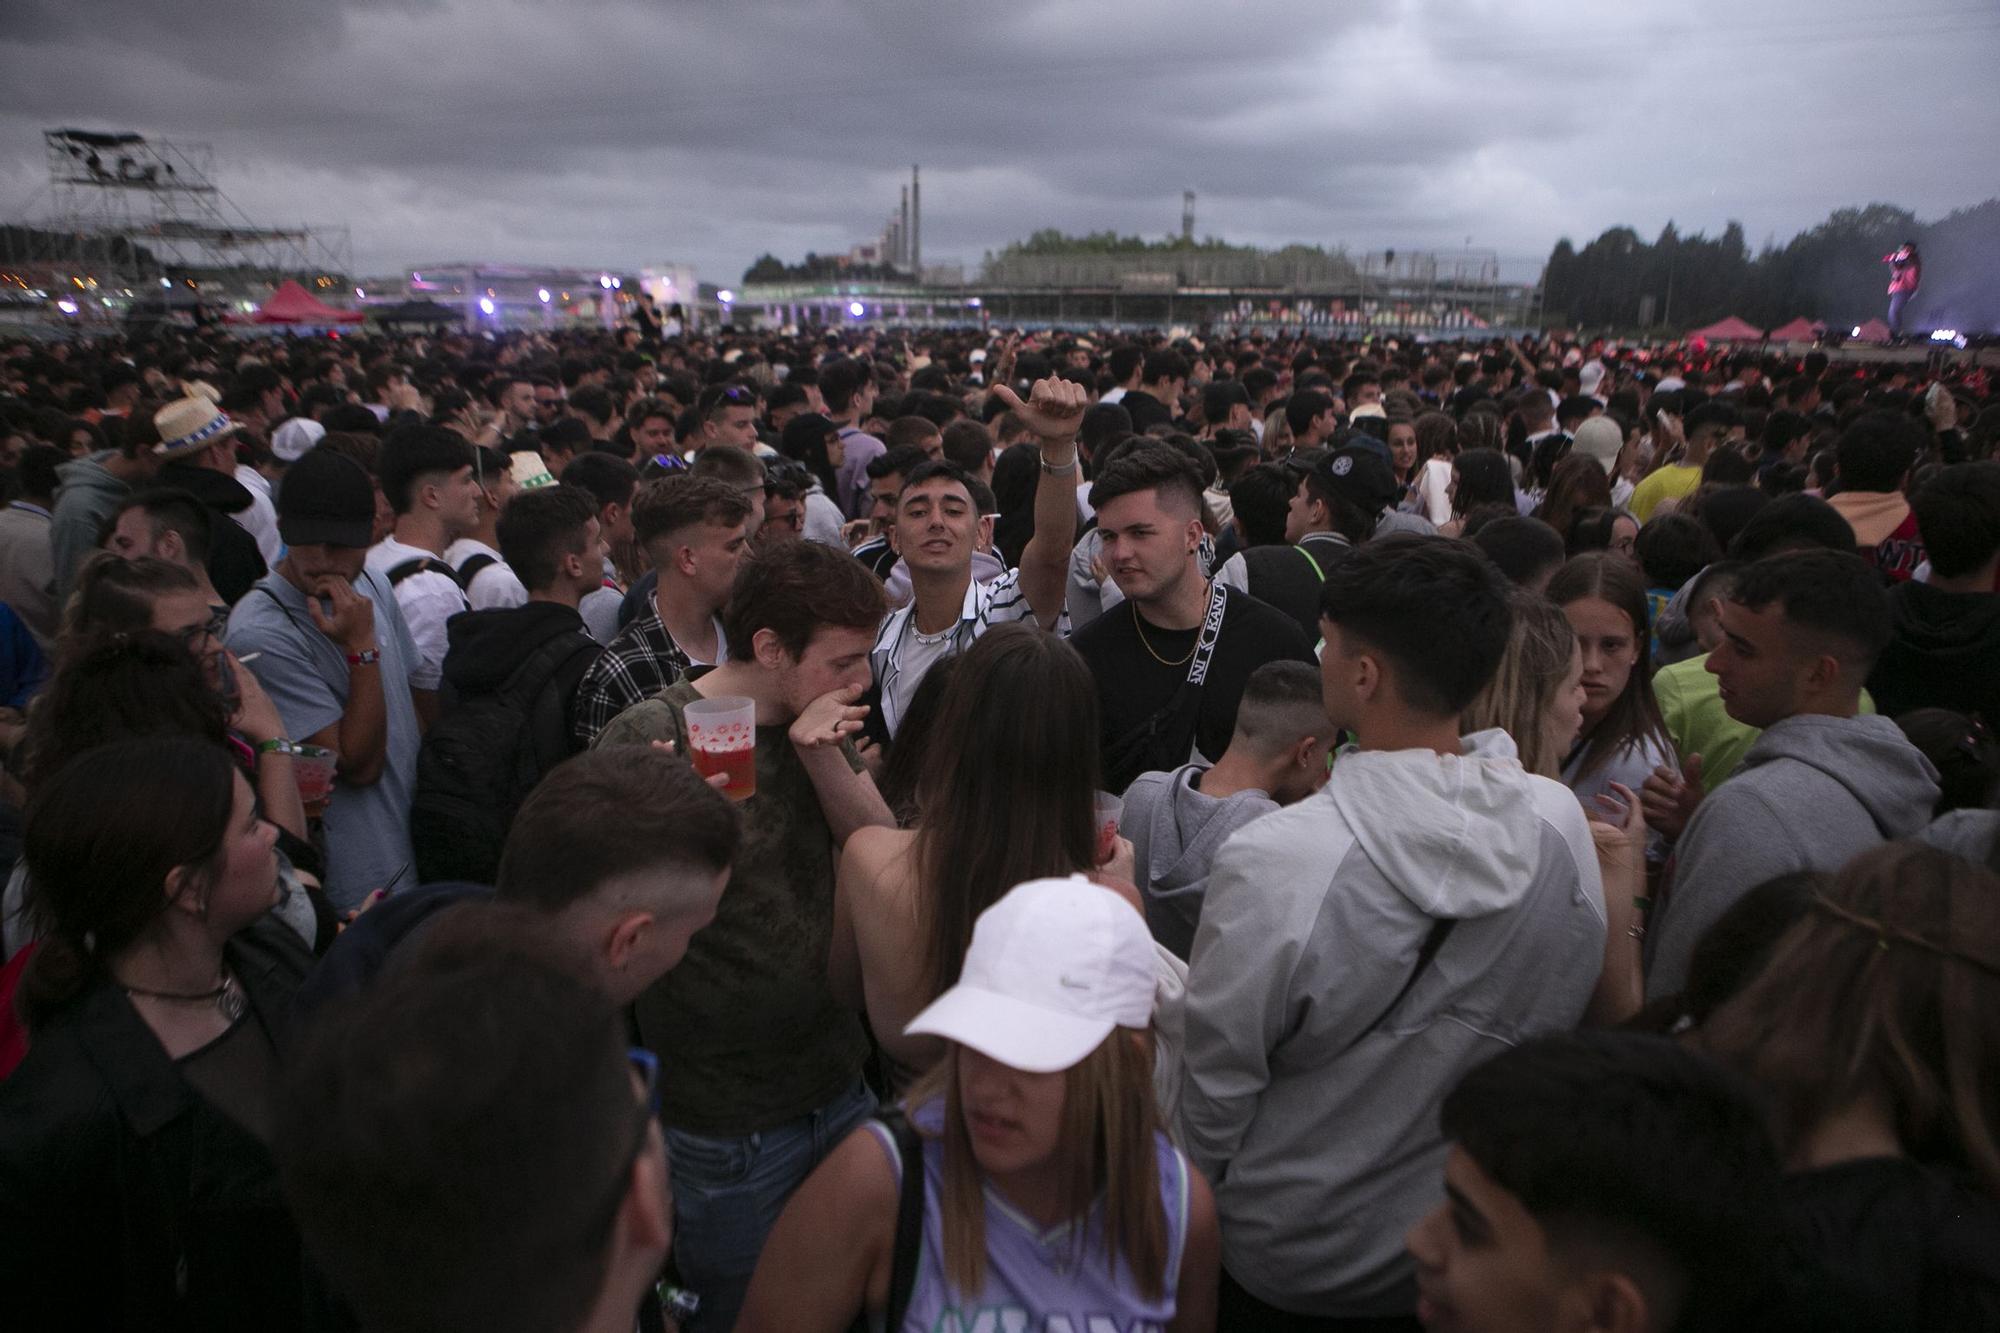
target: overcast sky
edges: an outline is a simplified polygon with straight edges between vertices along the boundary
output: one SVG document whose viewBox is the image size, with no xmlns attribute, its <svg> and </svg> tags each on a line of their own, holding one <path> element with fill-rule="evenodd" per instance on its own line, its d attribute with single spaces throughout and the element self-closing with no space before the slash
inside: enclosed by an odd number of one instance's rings
<svg viewBox="0 0 2000 1333">
<path fill-rule="evenodd" d="M 1247 243 L 1497 251 L 1509 276 L 1532 277 L 1559 235 L 1581 242 L 1620 222 L 1650 237 L 1671 217 L 1685 233 L 1741 219 L 1754 246 L 1813 224 L 1835 207 L 1883 199 L 1935 217 L 2000 190 L 2000 7 L 1991 0 L 1810 0 L 1571 1 L 1567 0 L 1049 0 L 972 4 L 954 0 L 564 0 L 0 0 L 0 218 L 19 221 L 47 207 L 40 131 L 62 125 L 210 142 L 224 191 L 255 220 L 346 223 L 360 275 L 452 258 L 625 266 L 677 260 L 726 285 L 762 250 L 792 259 L 876 236 L 913 161 L 923 163 L 925 260 L 966 262 L 1042 226 L 1164 235 L 1178 229 L 1181 190 L 1197 190 L 1197 232 Z"/>
</svg>

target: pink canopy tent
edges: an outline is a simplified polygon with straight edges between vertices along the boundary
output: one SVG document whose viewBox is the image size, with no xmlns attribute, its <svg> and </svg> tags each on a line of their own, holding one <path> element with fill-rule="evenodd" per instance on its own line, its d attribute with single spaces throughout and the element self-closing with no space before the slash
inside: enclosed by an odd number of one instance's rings
<svg viewBox="0 0 2000 1333">
<path fill-rule="evenodd" d="M 254 317 L 256 323 L 323 325 L 360 322 L 363 318 L 362 312 L 335 308 L 319 301 L 294 280 L 287 280 L 266 299 Z"/>
<path fill-rule="evenodd" d="M 1702 339 L 1710 343 L 1744 341 L 1761 341 L 1764 336 L 1763 332 L 1740 318 L 1732 316 L 1693 332 L 1688 337 Z"/>
<path fill-rule="evenodd" d="M 1859 326 L 1849 340 L 1872 343 L 1888 343 L 1892 335 L 1890 328 L 1882 319 L 1871 319 Z"/>
<path fill-rule="evenodd" d="M 1772 342 L 1808 342 L 1816 340 L 1824 334 L 1825 325 L 1808 321 L 1805 317 L 1799 317 L 1787 324 L 1772 330 L 1768 336 Z"/>
</svg>

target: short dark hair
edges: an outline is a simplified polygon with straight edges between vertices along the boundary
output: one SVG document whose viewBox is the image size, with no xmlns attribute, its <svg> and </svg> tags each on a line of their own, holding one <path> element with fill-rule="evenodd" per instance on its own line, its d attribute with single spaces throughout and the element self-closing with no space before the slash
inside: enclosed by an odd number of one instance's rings
<svg viewBox="0 0 2000 1333">
<path fill-rule="evenodd" d="M 1726 403 L 1712 400 L 1698 406 L 1688 413 L 1684 423 L 1684 432 L 1690 437 L 1698 430 L 1712 426 L 1721 428 L 1725 433 L 1743 423 L 1740 415 L 1734 407 Z"/>
<path fill-rule="evenodd" d="M 1950 579 L 1975 572 L 2000 550 L 2000 461 L 1987 460 L 1947 466 L 1915 493 L 1912 503 L 1920 536 L 1935 573 Z"/>
<path fill-rule="evenodd" d="M 489 405 L 497 407 L 505 394 L 514 383 L 529 384 L 532 388 L 533 380 L 530 374 L 523 370 L 498 370 L 488 377 L 483 388 L 483 394 Z"/>
<path fill-rule="evenodd" d="M 638 470 L 627 460 L 607 453 L 592 451 L 579 454 L 564 466 L 560 479 L 563 485 L 577 487 L 593 495 L 599 509 L 612 504 L 630 505 L 639 480 Z"/>
<path fill-rule="evenodd" d="M 742 661 L 753 659 L 755 633 L 769 629 L 794 661 L 802 657 L 820 627 L 829 626 L 874 631 L 889 610 L 882 583 L 861 563 L 844 551 L 816 541 L 789 541 L 770 546 L 742 561 L 729 599 L 719 615 L 731 659 Z"/>
<path fill-rule="evenodd" d="M 1251 403 L 1249 394 L 1242 384 L 1233 380 L 1215 380 L 1204 386 L 1202 393 L 1203 417 L 1211 428 L 1227 418 L 1233 406 L 1240 404 L 1248 407 Z"/>
<path fill-rule="evenodd" d="M 409 513 L 414 502 L 414 484 L 423 476 L 453 473 L 473 466 L 475 459 L 472 447 L 462 436 L 444 427 L 412 424 L 399 427 L 389 433 L 383 441 L 379 458 L 378 473 L 383 492 L 397 516 Z"/>
<path fill-rule="evenodd" d="M 719 418 L 722 412 L 734 407 L 746 407 L 756 410 L 759 406 L 758 394 L 753 386 L 740 382 L 713 384 L 702 390 L 697 399 L 696 406 L 702 420 L 706 422 Z"/>
<path fill-rule="evenodd" d="M 175 487 L 157 487 L 125 497 L 112 514 L 111 524 L 128 511 L 139 510 L 145 514 L 156 532 L 170 530 L 178 534 L 191 562 L 204 566 L 209 555 L 213 534 L 213 519 L 208 509 L 191 492 Z"/>
<path fill-rule="evenodd" d="M 47 499 L 52 497 L 60 484 L 57 469 L 72 460 L 67 452 L 52 445 L 35 444 L 25 447 L 21 452 L 16 463 L 16 477 L 19 494 L 26 497 Z"/>
<path fill-rule="evenodd" d="M 1547 523 L 1531 517 L 1511 516 L 1496 519 L 1482 526 L 1470 540 L 1514 585 L 1527 586 L 1540 574 L 1561 564 L 1566 556 L 1565 541 Z"/>
<path fill-rule="evenodd" d="M 1395 687 L 1408 707 L 1435 716 L 1459 716 L 1491 679 L 1505 653 L 1511 625 L 1507 582 L 1489 560 L 1466 544 L 1433 536 L 1396 533 L 1370 540 L 1334 564 L 1321 590 L 1321 614 L 1349 638 L 1380 652 L 1395 668 Z"/>
<path fill-rule="evenodd" d="M 1245 546 L 1278 545 L 1285 541 L 1288 507 L 1297 490 L 1300 478 L 1292 471 L 1279 465 L 1267 463 L 1248 468 L 1231 483 L 1229 493 L 1233 514 L 1243 530 Z"/>
<path fill-rule="evenodd" d="M 932 460 L 919 448 L 905 446 L 890 448 L 867 463 L 865 470 L 869 480 L 880 480 L 893 475 L 907 477 L 924 464 Z"/>
<path fill-rule="evenodd" d="M 1469 1071 L 1441 1103 L 1442 1132 L 1498 1186 L 1515 1197 L 1545 1231 L 1552 1251 L 1579 1244 L 1635 1263 L 1627 1275 L 1640 1286 L 1661 1328 L 1733 1327 L 1733 1317 L 1754 1299 L 1765 1267 L 1756 1261 L 1778 1229 L 1779 1164 L 1761 1104 L 1749 1085 L 1666 1038 L 1632 1033 L 1584 1031 L 1538 1036 L 1502 1052 Z"/>
<path fill-rule="evenodd" d="M 1121 385 L 1131 378 L 1133 372 L 1140 369 L 1146 353 L 1139 345 L 1127 343 L 1111 348 L 1106 359 L 1107 370 L 1115 384 Z"/>
<path fill-rule="evenodd" d="M 521 1333 L 579 1325 L 599 1292 L 615 1202 L 628 1190 L 634 1141 L 649 1131 L 632 1087 L 624 1026 L 607 997 L 519 928 L 513 938 L 429 964 L 420 957 L 401 960 L 371 986 L 316 1021 L 286 1069 L 274 1106 L 273 1154 L 284 1191 L 313 1259 L 367 1327 L 403 1333 L 454 1325 Z M 473 905 L 446 914 L 431 934 L 478 920 L 508 921 L 502 909 Z"/>
<path fill-rule="evenodd" d="M 1090 492 L 1089 503 L 1093 509 L 1100 510 L 1122 496 L 1145 490 L 1157 490 L 1163 499 L 1175 498 L 1196 517 L 1202 514 L 1204 482 L 1200 469 L 1185 452 L 1163 443 L 1144 443 L 1122 452 L 1100 470 Z"/>
<path fill-rule="evenodd" d="M 631 510 L 635 536 L 641 545 L 648 545 L 658 538 L 671 536 L 699 524 L 739 525 L 748 521 L 754 506 L 738 487 L 717 478 L 678 473 L 648 481 L 639 488 Z"/>
<path fill-rule="evenodd" d="M 942 433 L 944 458 L 969 474 L 978 472 L 992 462 L 994 442 L 993 436 L 986 426 L 976 421 L 960 419 L 945 427 Z"/>
<path fill-rule="evenodd" d="M 1326 717 L 1321 674 L 1316 666 L 1289 660 L 1278 660 L 1261 664 L 1248 676 L 1240 699 L 1232 742 L 1239 738 L 1259 753 L 1268 754 L 1290 746 L 1307 735 L 1325 737 L 1331 730 Z"/>
<path fill-rule="evenodd" d="M 923 452 L 918 442 L 941 435 L 940 427 L 927 417 L 913 414 L 897 416 L 884 431 L 883 439 L 887 449 L 913 448 Z"/>
<path fill-rule="evenodd" d="M 1295 436 L 1304 434 L 1309 428 L 1313 420 L 1335 409 L 1335 402 L 1331 394 L 1318 389 L 1304 388 L 1295 391 L 1288 400 L 1285 407 L 1286 423 Z"/>
<path fill-rule="evenodd" d="M 1707 565 L 1719 558 L 1721 553 L 1709 531 L 1695 518 L 1679 513 L 1668 513 L 1655 516 L 1642 526 L 1635 541 L 1634 553 L 1651 587 L 1677 590 Z"/>
<path fill-rule="evenodd" d="M 685 470 L 691 475 L 709 477 L 726 483 L 746 492 L 761 488 L 769 479 L 769 471 L 763 458 L 755 453 L 734 447 L 710 446 L 697 452 Z"/>
<path fill-rule="evenodd" d="M 905 475 L 900 494 L 906 494 L 920 484 L 942 478 L 966 488 L 968 496 L 972 495 L 975 479 L 964 469 L 947 459 L 927 460 Z"/>
<path fill-rule="evenodd" d="M 1778 496 L 1744 523 L 1730 543 L 1727 554 L 1734 560 L 1750 561 L 1788 549 L 1821 549 L 1853 551 L 1857 543 L 1852 527 L 1840 513 L 1820 497 L 1796 492 Z"/>
<path fill-rule="evenodd" d="M 554 583 L 563 556 L 585 552 L 587 525 L 597 517 L 598 506 L 590 493 L 576 486 L 558 484 L 525 491 L 513 498 L 497 518 L 496 534 L 501 556 L 528 590 L 542 590 Z"/>
<path fill-rule="evenodd" d="M 559 912 L 612 879 L 657 868 L 710 877 L 731 867 L 741 844 L 741 820 L 734 805 L 696 773 L 687 760 L 643 745 L 612 745 L 586 751 L 552 768 L 521 805 L 507 835 L 496 878 L 496 896 L 550 913 Z"/>
<path fill-rule="evenodd" d="M 819 368 L 819 385 L 821 393 L 830 413 L 845 413 L 850 407 L 856 394 L 873 380 L 872 368 L 865 361 L 851 358 L 842 358 Z"/>
<path fill-rule="evenodd" d="M 1792 551 L 1755 561 L 1742 570 L 1730 595 L 1731 601 L 1756 611 L 1776 603 L 1789 623 L 1837 640 L 1848 648 L 1847 660 L 1858 682 L 1877 659 L 1892 637 L 1892 621 L 1888 598 L 1879 575 L 1854 551 Z"/>
<path fill-rule="evenodd" d="M 568 395 L 568 406 L 574 412 L 597 422 L 601 425 L 608 425 L 614 414 L 614 404 L 607 390 L 597 386 L 584 386 L 576 388 Z"/>
<path fill-rule="evenodd" d="M 1839 435 L 1835 448 L 1839 479 L 1843 490 L 1867 492 L 1890 492 L 1898 489 L 1925 449 L 1922 431 L 1909 417 L 1889 409 L 1863 413 Z"/>
<path fill-rule="evenodd" d="M 1184 379 L 1190 374 L 1190 367 L 1186 358 L 1171 348 L 1162 347 L 1146 353 L 1142 363 L 1142 383 L 1154 383 Z"/>
</svg>

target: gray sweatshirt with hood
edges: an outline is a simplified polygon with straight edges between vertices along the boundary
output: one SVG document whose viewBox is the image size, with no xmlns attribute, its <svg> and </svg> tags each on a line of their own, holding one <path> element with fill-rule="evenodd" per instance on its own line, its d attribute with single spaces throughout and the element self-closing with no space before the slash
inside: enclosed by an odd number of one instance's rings
<svg viewBox="0 0 2000 1333">
<path fill-rule="evenodd" d="M 1252 821 L 1281 807 L 1262 790 L 1248 789 L 1220 799 L 1206 795 L 1193 784 L 1208 766 L 1190 763 L 1172 771 L 1141 774 L 1124 793 L 1121 827 L 1135 846 L 1135 877 L 1144 899 L 1148 924 L 1155 939 L 1184 961 L 1189 958 L 1214 858 L 1231 835 Z"/>
<path fill-rule="evenodd" d="M 56 470 L 59 481 L 52 513 L 50 538 L 58 603 L 65 599 L 82 564 L 96 550 L 101 528 L 133 488 L 109 472 L 104 463 L 118 455 L 116 450 L 106 450 L 60 465 Z"/>
<path fill-rule="evenodd" d="M 1523 772 L 1503 731 L 1468 736 L 1465 755 L 1367 750 L 1341 755 L 1321 792 L 1245 826 L 1216 855 L 1190 965 L 1184 1008 L 1183 1143 L 1215 1185 L 1228 1273 L 1259 1299 L 1300 1313 L 1352 1317 L 1408 1313 L 1415 1308 L 1414 1273 L 1402 1237 L 1439 1200 L 1446 1146 L 1437 1121 L 1441 1098 L 1475 1064 L 1528 1037 L 1577 1024 L 1600 974 L 1607 927 L 1597 859 L 1582 808 L 1566 786 Z M 1439 918 L 1455 923 L 1433 959 L 1399 1001 L 1423 943 Z"/>
<path fill-rule="evenodd" d="M 1702 934 L 1749 890 L 1776 876 L 1801 871 L 1835 871 L 1857 854 L 1885 841 L 1913 836 L 1926 829 L 1939 794 L 1936 770 L 1891 720 L 1873 714 L 1844 718 L 1823 714 L 1804 714 L 1782 720 L 1764 730 L 1734 773 L 1704 800 L 1679 841 L 1668 888 L 1647 932 L 1645 992 L 1648 1000 L 1678 994 L 1686 985 L 1689 959 Z"/>
</svg>

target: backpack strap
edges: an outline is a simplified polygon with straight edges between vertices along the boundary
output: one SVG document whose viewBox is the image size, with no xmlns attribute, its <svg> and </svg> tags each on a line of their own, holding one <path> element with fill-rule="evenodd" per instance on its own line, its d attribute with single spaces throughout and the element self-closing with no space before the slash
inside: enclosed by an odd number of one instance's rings
<svg viewBox="0 0 2000 1333">
<path fill-rule="evenodd" d="M 892 1132 L 901 1166 L 900 1191 L 887 1304 L 885 1308 L 883 1328 L 888 1333 L 895 1333 L 905 1320 L 912 1296 L 922 1250 L 925 1203 L 925 1174 L 922 1137 L 901 1108 L 893 1105 L 882 1108 L 875 1117 Z"/>
<path fill-rule="evenodd" d="M 487 568 L 499 563 L 498 558 L 485 552 L 479 552 L 472 555 L 461 564 L 456 572 L 456 577 L 468 592 L 477 575 Z"/>
<path fill-rule="evenodd" d="M 392 588 L 416 574 L 426 572 L 440 574 L 452 580 L 463 592 L 464 584 L 458 572 L 441 560 L 425 556 L 412 558 L 402 562 L 388 570 L 386 576 Z"/>
<path fill-rule="evenodd" d="M 1414 967 L 1396 994 L 1383 1009 L 1343 1050 L 1343 1054 L 1359 1045 L 1362 1040 L 1382 1026 L 1400 1005 L 1430 965 L 1457 923 L 1456 918 L 1440 918 L 1435 920 L 1420 947 Z"/>
<path fill-rule="evenodd" d="M 516 750 L 517 775 L 531 782 L 570 754 L 567 742 L 567 704 L 558 707 L 552 717 L 544 718 L 538 706 L 543 692 L 575 656 L 585 653 L 595 656 L 601 647 L 580 630 L 553 636 L 522 661 L 501 686 L 498 695 L 525 719 Z"/>
</svg>

